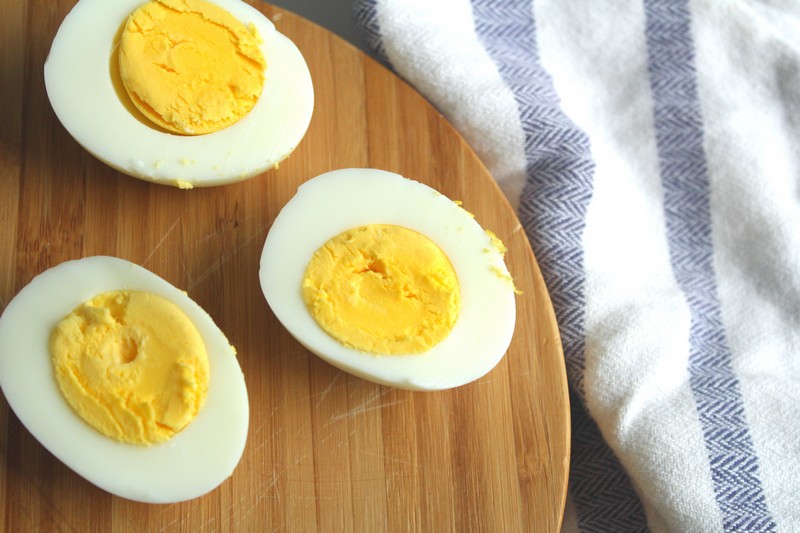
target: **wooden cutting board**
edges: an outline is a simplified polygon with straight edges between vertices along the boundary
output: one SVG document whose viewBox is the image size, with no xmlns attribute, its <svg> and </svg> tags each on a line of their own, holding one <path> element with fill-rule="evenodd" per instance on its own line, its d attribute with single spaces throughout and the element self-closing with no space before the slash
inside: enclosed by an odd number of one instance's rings
<svg viewBox="0 0 800 533">
<path fill-rule="evenodd" d="M 99 254 L 119 256 L 144 266 L 181 288 L 206 309 L 237 348 L 249 389 L 251 417 L 248 445 L 234 476 L 210 494 L 189 502 L 165 506 L 140 504 L 111 496 L 73 473 L 39 445 L 14 416 L 4 398 L 0 402 L 0 522 L 7 531 L 433 531 L 558 531 L 565 502 L 570 442 L 567 385 L 559 335 L 546 289 L 523 229 L 485 168 L 451 126 L 422 97 L 392 73 L 331 33 L 305 20 L 265 4 L 256 4 L 305 54 L 314 82 L 317 102 L 310 129 L 296 152 L 277 169 L 237 185 L 186 191 L 154 185 L 118 173 L 87 154 L 64 130 L 49 107 L 43 84 L 43 65 L 56 29 L 75 1 L 3 0 L 0 11 L 0 309 L 39 272 L 66 260 Z M 493 229 L 508 246 L 507 263 L 520 289 L 515 337 L 505 359 L 481 380 L 457 389 L 433 393 L 416 393 L 379 386 L 347 375 L 311 355 L 283 330 L 266 304 L 258 280 L 259 257 L 270 224 L 301 182 L 331 169 L 358 166 L 380 167 L 426 183 L 464 204 L 484 227 Z"/>
</svg>

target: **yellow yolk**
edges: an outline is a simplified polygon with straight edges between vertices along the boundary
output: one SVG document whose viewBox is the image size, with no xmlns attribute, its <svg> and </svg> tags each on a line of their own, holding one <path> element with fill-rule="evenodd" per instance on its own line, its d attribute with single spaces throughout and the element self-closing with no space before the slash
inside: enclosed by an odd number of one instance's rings
<svg viewBox="0 0 800 533">
<path fill-rule="evenodd" d="M 448 258 L 430 239 L 415 231 L 393 225 L 369 225 L 347 231 L 331 239 L 316 252 L 307 266 L 302 284 L 303 300 L 314 318 L 323 329 L 345 346 L 376 354 L 413 354 L 425 352 L 445 338 L 455 324 L 459 312 L 460 294 L 457 276 Z"/>
<path fill-rule="evenodd" d="M 123 442 L 145 445 L 166 441 L 190 423 L 198 413 L 207 395 L 209 378 L 208 356 L 202 338 L 194 325 L 175 304 L 161 297 L 144 292 L 116 291 L 101 294 L 79 306 L 56 326 L 50 340 L 50 350 L 59 387 L 70 406 L 90 425 L 105 435 Z"/>
<path fill-rule="evenodd" d="M 489 230 L 484 230 L 490 240 L 492 246 L 503 258 L 507 250 L 507 248 L 500 238 L 493 232 Z M 493 266 L 492 271 L 499 277 L 508 283 L 513 290 L 515 294 L 520 295 L 524 293 L 517 288 L 512 277 L 506 272 L 495 266 Z"/>
<path fill-rule="evenodd" d="M 489 230 L 485 230 L 485 232 L 490 239 L 493 247 L 499 252 L 501 256 L 504 256 L 507 251 L 506 247 L 500 238 L 493 232 Z"/>
<path fill-rule="evenodd" d="M 132 13 L 123 29 L 119 46 L 119 73 L 125 89 L 135 106 L 153 123 L 171 132 L 194 135 L 215 132 L 235 123 L 246 115 L 256 103 L 262 91 L 266 64 L 256 35 L 224 9 L 202 0 L 152 0 Z"/>
</svg>

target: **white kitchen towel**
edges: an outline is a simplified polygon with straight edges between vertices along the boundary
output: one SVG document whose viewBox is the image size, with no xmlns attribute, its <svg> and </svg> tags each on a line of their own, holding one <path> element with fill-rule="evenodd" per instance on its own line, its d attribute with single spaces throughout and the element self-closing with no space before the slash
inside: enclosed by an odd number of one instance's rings
<svg viewBox="0 0 800 533">
<path fill-rule="evenodd" d="M 544 274 L 560 325 L 573 404 L 573 438 L 568 510 L 563 529 L 573 531 L 800 531 L 800 3 L 790 0 L 356 0 L 353 16 L 373 51 L 428 98 L 452 122 L 488 166 L 518 212 Z"/>
</svg>

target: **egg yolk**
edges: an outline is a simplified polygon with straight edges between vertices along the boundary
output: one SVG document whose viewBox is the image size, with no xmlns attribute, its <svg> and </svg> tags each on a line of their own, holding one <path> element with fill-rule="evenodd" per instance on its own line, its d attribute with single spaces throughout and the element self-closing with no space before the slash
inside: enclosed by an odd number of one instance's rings
<svg viewBox="0 0 800 533">
<path fill-rule="evenodd" d="M 394 225 L 367 225 L 344 232 L 325 243 L 313 256 L 307 266 L 302 283 L 302 293 L 305 304 L 316 321 L 324 330 L 345 346 L 376 354 L 418 354 L 426 351 L 447 337 L 457 319 L 460 301 L 459 283 L 455 272 L 447 257 L 435 243 L 416 231 Z"/>
<path fill-rule="evenodd" d="M 209 378 L 209 364 L 204 342 L 193 323 L 174 303 L 150 293 L 133 291 L 116 291 L 101 294 L 77 307 L 55 327 L 50 339 L 50 350 L 60 390 L 71 407 L 90 425 L 107 436 L 126 443 L 147 445 L 166 441 L 190 423 L 198 413 L 207 395 Z"/>
<path fill-rule="evenodd" d="M 153 123 L 171 132 L 193 135 L 215 132 L 235 123 L 245 116 L 257 102 L 263 87 L 266 64 L 256 35 L 228 12 L 214 4 L 200 0 L 152 0 L 135 10 L 124 25 L 119 44 L 119 74 L 126 91 L 134 105 Z"/>
</svg>

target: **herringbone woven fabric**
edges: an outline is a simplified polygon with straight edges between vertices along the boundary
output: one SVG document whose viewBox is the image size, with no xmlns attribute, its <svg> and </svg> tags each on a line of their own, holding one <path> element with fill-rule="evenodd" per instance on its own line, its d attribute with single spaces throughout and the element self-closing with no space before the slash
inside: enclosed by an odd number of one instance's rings
<svg viewBox="0 0 800 533">
<path fill-rule="evenodd" d="M 800 531 L 800 257 L 800 5 L 791 1 L 725 0 L 438 0 L 357 0 L 353 14 L 370 48 L 441 110 L 475 148 L 517 210 L 545 276 L 562 333 L 573 407 L 573 447 L 569 502 L 565 531 Z"/>
</svg>

